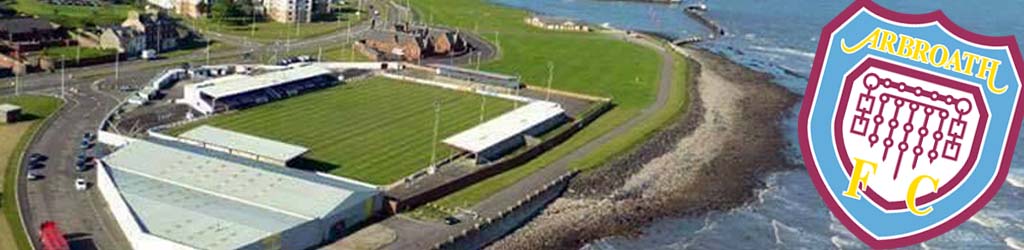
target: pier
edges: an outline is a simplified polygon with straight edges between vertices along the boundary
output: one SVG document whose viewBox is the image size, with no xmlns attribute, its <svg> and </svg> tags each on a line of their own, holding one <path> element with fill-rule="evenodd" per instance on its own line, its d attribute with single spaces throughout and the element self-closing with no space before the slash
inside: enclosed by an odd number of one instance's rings
<svg viewBox="0 0 1024 250">
<path fill-rule="evenodd" d="M 711 40 L 726 35 L 726 30 L 709 17 L 704 14 L 709 10 L 707 6 L 703 4 L 688 6 L 684 9 L 684 13 L 689 17 L 694 19 L 710 31 L 711 33 L 707 35 L 697 35 L 685 38 L 682 38 L 672 41 L 672 43 L 679 46 Z"/>
</svg>

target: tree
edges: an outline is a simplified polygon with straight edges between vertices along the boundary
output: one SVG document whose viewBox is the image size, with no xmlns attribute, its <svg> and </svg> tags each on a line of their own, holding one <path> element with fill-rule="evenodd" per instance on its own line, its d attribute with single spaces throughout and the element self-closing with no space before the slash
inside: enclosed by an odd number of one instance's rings
<svg viewBox="0 0 1024 250">
<path fill-rule="evenodd" d="M 244 13 L 240 10 L 239 6 L 239 2 L 243 1 L 219 0 L 213 0 L 213 1 L 210 7 L 210 12 L 214 19 L 221 21 L 226 20 L 233 23 L 238 23 L 238 17 L 243 17 Z"/>
</svg>

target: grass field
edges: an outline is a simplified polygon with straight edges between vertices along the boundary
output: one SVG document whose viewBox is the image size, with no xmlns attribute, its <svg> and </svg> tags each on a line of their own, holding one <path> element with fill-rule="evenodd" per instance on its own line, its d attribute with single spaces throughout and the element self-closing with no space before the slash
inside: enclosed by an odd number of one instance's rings
<svg viewBox="0 0 1024 250">
<path fill-rule="evenodd" d="M 131 5 L 116 5 L 108 4 L 97 7 L 81 6 L 71 6 L 53 5 L 37 0 L 10 0 L 5 3 L 14 9 L 24 14 L 45 18 L 52 22 L 71 28 L 81 28 L 89 26 L 89 24 L 100 26 L 119 24 L 127 17 L 129 11 L 139 9 Z"/>
<path fill-rule="evenodd" d="M 494 5 L 482 0 L 418 0 L 411 3 L 421 19 L 429 16 L 440 24 L 478 33 L 486 39 L 500 47 L 501 57 L 482 66 L 486 70 L 522 75 L 527 83 L 540 84 L 547 80 L 547 62 L 554 62 L 556 69 L 553 88 L 613 98 L 616 107 L 569 140 L 527 164 L 464 189 L 433 203 L 447 207 L 469 207 L 568 154 L 590 141 L 606 133 L 635 116 L 654 101 L 660 60 L 656 52 L 603 34 L 562 32 L 543 30 L 524 24 L 522 20 L 529 14 L 525 11 Z M 571 168 L 585 170 L 597 166 L 630 149 L 656 131 L 672 118 L 678 116 L 686 103 L 685 87 L 688 81 L 687 63 L 678 57 L 675 67 L 677 73 L 668 105 L 641 126 L 632 129 L 583 158 L 573 162 Z"/>
<path fill-rule="evenodd" d="M 382 78 L 371 78 L 242 111 L 220 116 L 174 129 L 171 133 L 176 134 L 204 123 L 222 128 L 304 146 L 311 149 L 308 160 L 298 163 L 306 167 L 379 185 L 389 184 L 426 167 L 430 162 L 432 149 L 434 114 L 433 103 L 437 100 L 441 102 L 439 140 L 474 126 L 480 122 L 481 96 L 408 83 Z M 485 117 L 490 118 L 501 114 L 513 108 L 512 102 L 491 98 L 487 98 Z M 438 144 L 438 158 L 447 156 L 451 151 L 448 147 Z"/>
<path fill-rule="evenodd" d="M 0 249 L 30 249 L 25 232 L 22 230 L 13 191 L 16 179 L 22 177 L 17 174 L 21 156 L 27 144 L 43 120 L 58 109 L 62 102 L 56 98 L 36 96 L 21 96 L 17 97 L 8 97 L 0 98 L 0 103 L 10 103 L 21 106 L 24 114 L 23 121 L 12 124 L 0 124 L 0 164 L 0 172 L 4 173 L 3 178 L 0 182 L 2 188 L 0 204 L 4 216 L 0 220 Z"/>
<path fill-rule="evenodd" d="M 62 57 L 69 61 L 73 61 L 77 59 L 87 59 L 112 55 L 118 52 L 117 50 L 111 49 L 104 49 L 83 47 L 71 46 L 66 46 L 64 47 L 53 47 L 45 48 L 42 52 L 45 56 L 51 59 L 60 60 Z"/>
</svg>

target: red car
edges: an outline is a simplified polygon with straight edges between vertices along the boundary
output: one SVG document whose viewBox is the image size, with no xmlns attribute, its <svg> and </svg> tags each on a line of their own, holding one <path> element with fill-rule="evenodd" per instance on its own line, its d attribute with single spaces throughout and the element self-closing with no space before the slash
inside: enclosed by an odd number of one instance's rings
<svg viewBox="0 0 1024 250">
<path fill-rule="evenodd" d="M 39 232 L 43 250 L 70 250 L 69 246 L 61 230 L 58 228 L 56 223 L 52 221 L 46 221 L 40 226 L 40 230 Z"/>
</svg>

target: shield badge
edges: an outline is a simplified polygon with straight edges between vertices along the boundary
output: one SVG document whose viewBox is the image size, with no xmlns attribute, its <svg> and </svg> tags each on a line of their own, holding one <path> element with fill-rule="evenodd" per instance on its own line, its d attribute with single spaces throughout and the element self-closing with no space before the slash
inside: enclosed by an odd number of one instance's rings
<svg viewBox="0 0 1024 250">
<path fill-rule="evenodd" d="M 1021 55 L 1015 38 L 982 36 L 968 31 L 956 25 L 940 12 L 918 15 L 903 14 L 885 9 L 870 1 L 856 1 L 823 29 L 799 118 L 800 145 L 807 170 L 820 195 L 835 216 L 855 235 L 871 247 L 891 248 L 920 243 L 950 230 L 970 218 L 994 196 L 1006 178 L 1022 119 L 1022 66 Z"/>
</svg>

